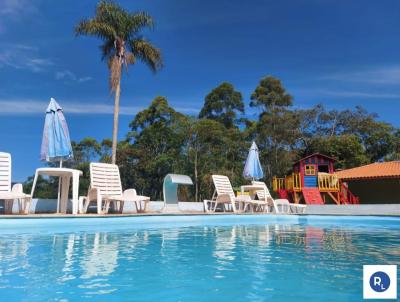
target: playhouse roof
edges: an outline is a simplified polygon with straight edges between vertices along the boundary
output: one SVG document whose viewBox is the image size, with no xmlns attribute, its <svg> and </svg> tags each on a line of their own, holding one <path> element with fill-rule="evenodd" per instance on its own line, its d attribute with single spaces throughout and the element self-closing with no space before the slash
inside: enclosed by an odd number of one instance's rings
<svg viewBox="0 0 400 302">
<path fill-rule="evenodd" d="M 371 179 L 394 178 L 400 178 L 400 161 L 392 161 L 390 162 L 385 162 L 375 163 L 354 168 L 340 171 L 337 172 L 338 177 L 343 180 L 348 180 Z"/>
<path fill-rule="evenodd" d="M 318 156 L 326 158 L 333 161 L 335 161 L 337 160 L 333 158 L 319 153 L 314 153 L 312 154 L 300 159 L 301 160 L 299 160 L 294 163 L 296 164 L 303 160 L 307 159 L 311 157 Z"/>
</svg>

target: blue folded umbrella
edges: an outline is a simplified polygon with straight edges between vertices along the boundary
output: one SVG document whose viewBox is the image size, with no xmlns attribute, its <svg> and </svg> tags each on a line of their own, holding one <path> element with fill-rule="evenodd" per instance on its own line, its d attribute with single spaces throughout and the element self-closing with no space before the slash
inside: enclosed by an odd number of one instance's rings
<svg viewBox="0 0 400 302">
<path fill-rule="evenodd" d="M 59 161 L 71 159 L 73 158 L 73 153 L 69 133 L 67 124 L 61 108 L 54 98 L 52 98 L 46 111 L 45 125 L 44 126 L 41 150 L 41 155 L 40 153 L 41 160 L 50 162 Z"/>
<path fill-rule="evenodd" d="M 257 146 L 255 142 L 253 141 L 246 161 L 243 173 L 243 177 L 254 180 L 255 179 L 259 179 L 263 178 L 264 175 L 261 164 L 259 160 L 259 154 Z"/>
</svg>

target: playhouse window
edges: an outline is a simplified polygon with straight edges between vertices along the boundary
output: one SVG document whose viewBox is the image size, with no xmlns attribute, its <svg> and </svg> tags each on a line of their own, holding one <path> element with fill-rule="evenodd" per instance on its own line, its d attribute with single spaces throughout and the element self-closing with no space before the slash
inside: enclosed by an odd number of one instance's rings
<svg viewBox="0 0 400 302">
<path fill-rule="evenodd" d="M 305 175 L 316 175 L 316 169 L 315 165 L 305 165 Z"/>
<path fill-rule="evenodd" d="M 319 165 L 318 168 L 318 172 L 329 173 L 329 166 L 327 165 Z"/>
</svg>

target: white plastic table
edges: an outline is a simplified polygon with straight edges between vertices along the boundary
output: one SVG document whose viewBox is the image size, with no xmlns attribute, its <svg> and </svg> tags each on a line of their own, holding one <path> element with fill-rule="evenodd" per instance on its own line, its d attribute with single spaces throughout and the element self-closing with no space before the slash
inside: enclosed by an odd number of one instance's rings
<svg viewBox="0 0 400 302">
<path fill-rule="evenodd" d="M 31 193 L 32 199 L 34 192 L 38 176 L 40 175 L 44 175 L 56 177 L 60 177 L 59 178 L 61 182 L 60 207 L 56 208 L 60 210 L 61 213 L 66 213 L 67 207 L 69 187 L 72 177 L 72 214 L 78 214 L 78 206 L 79 202 L 78 198 L 79 192 L 79 177 L 83 174 L 80 170 L 65 168 L 52 168 L 47 167 L 43 168 L 39 168 L 36 170 L 32 188 Z"/>
<path fill-rule="evenodd" d="M 241 191 L 242 195 L 245 191 L 249 192 L 252 192 L 260 190 L 264 191 L 265 189 L 266 188 L 262 185 L 245 185 L 241 186 Z"/>
</svg>

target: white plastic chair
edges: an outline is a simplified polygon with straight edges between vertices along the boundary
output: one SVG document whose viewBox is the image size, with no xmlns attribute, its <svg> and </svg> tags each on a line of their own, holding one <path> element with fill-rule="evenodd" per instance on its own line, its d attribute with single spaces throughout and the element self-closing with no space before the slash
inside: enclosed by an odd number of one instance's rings
<svg viewBox="0 0 400 302">
<path fill-rule="evenodd" d="M 274 199 L 265 183 L 260 181 L 252 181 L 252 185 L 263 186 L 265 190 L 258 190 L 256 193 L 259 200 L 262 200 L 267 203 L 266 208 L 272 208 L 275 213 L 279 214 L 300 213 L 304 213 L 307 205 L 290 203 L 287 199 Z"/>
<path fill-rule="evenodd" d="M 11 174 L 12 166 L 11 155 L 8 153 L 0 152 L 0 200 L 5 200 L 5 214 L 12 213 L 12 209 L 14 200 L 18 200 L 19 209 L 19 213 L 29 214 L 29 212 L 31 201 L 31 196 L 27 194 L 23 193 L 23 187 L 21 183 L 15 184 L 11 187 Z"/>
<path fill-rule="evenodd" d="M 99 214 L 108 213 L 110 203 L 114 202 L 115 208 L 119 210 L 120 214 L 123 211 L 124 203 L 130 201 L 134 202 L 137 212 L 143 212 L 147 211 L 147 207 L 150 200 L 149 197 L 137 195 L 136 190 L 132 189 L 122 190 L 120 175 L 118 166 L 113 164 L 99 163 L 90 163 L 90 176 L 91 182 L 88 194 L 86 197 L 80 197 L 80 212 L 86 213 L 90 203 L 93 201 L 97 201 L 97 213 Z"/>
<path fill-rule="evenodd" d="M 229 179 L 227 176 L 219 175 L 212 175 L 213 182 L 215 187 L 215 192 L 212 200 L 204 200 L 204 207 L 207 212 L 215 212 L 219 204 L 224 206 L 222 208 L 225 212 L 226 208 L 226 205 L 230 206 L 233 212 L 245 211 L 249 205 L 259 204 L 259 201 L 251 200 L 250 196 L 244 195 L 238 196 L 236 197 Z"/>
</svg>

